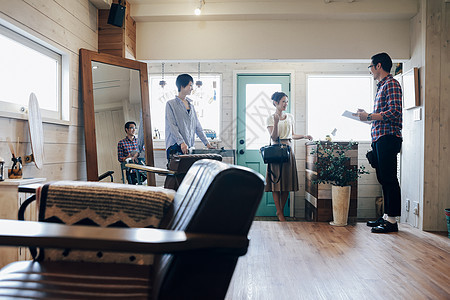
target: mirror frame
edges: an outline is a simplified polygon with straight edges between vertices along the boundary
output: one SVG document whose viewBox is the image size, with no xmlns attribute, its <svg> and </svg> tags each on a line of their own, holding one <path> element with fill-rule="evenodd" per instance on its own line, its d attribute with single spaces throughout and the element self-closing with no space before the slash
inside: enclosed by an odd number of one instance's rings
<svg viewBox="0 0 450 300">
<path fill-rule="evenodd" d="M 153 144 L 152 137 L 148 81 L 148 75 L 147 64 L 145 63 L 108 54 L 100 53 L 84 49 L 80 49 L 80 68 L 82 87 L 82 91 L 84 118 L 85 145 L 87 177 L 87 181 L 98 181 L 98 165 L 95 126 L 94 98 L 93 89 L 92 66 L 93 61 L 117 66 L 132 69 L 138 70 L 140 75 L 140 86 L 143 124 L 139 124 L 144 127 L 145 155 L 146 165 L 154 167 L 154 163 Z M 147 172 L 147 185 L 156 186 L 155 174 Z"/>
</svg>

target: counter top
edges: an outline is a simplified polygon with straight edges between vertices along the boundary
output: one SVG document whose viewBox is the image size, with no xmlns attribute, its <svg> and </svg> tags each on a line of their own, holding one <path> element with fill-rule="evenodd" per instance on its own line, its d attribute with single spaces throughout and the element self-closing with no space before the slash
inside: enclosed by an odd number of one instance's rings
<svg viewBox="0 0 450 300">
<path fill-rule="evenodd" d="M 46 178 L 22 178 L 20 179 L 5 179 L 5 180 L 0 182 L 0 187 L 1 185 L 10 186 L 14 186 L 25 185 L 35 183 L 41 183 L 46 181 Z"/>
</svg>

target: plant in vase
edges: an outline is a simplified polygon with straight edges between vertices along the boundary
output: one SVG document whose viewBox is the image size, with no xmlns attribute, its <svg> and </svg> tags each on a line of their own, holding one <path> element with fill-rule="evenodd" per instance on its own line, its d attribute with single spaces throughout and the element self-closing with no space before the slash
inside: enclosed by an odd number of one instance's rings
<svg viewBox="0 0 450 300">
<path fill-rule="evenodd" d="M 351 165 L 348 153 L 357 143 L 352 141 L 346 144 L 335 142 L 325 142 L 316 141 L 317 148 L 310 153 L 318 155 L 315 163 L 317 174 L 317 178 L 312 182 L 318 184 L 323 183 L 332 185 L 332 195 L 333 217 L 334 221 L 329 223 L 332 225 L 341 226 L 347 225 L 348 213 L 350 198 L 351 184 L 364 174 L 370 174 L 366 170 L 364 166 Z"/>
</svg>

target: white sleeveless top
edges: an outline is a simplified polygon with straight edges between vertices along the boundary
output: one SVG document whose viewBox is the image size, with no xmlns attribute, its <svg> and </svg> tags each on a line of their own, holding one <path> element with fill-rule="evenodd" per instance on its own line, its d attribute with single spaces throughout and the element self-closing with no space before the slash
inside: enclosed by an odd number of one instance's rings
<svg viewBox="0 0 450 300">
<path fill-rule="evenodd" d="M 280 139 L 292 139 L 292 130 L 294 123 L 294 119 L 292 114 L 288 113 L 286 113 L 286 119 L 282 120 L 279 121 L 278 126 L 278 134 Z M 267 127 L 272 126 L 274 126 L 274 117 L 272 113 L 266 120 Z"/>
</svg>

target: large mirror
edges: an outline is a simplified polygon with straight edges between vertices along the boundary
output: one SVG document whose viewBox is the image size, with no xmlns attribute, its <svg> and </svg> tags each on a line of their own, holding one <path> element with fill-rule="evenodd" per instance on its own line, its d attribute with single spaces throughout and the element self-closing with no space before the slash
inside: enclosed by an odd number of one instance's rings
<svg viewBox="0 0 450 300">
<path fill-rule="evenodd" d="M 150 106 L 149 102 L 147 64 L 114 56 L 81 49 L 80 54 L 80 64 L 82 84 L 86 154 L 87 179 L 91 181 L 98 181 L 98 175 L 108 171 L 114 171 L 114 182 L 121 182 L 121 166 L 117 159 L 117 142 L 125 137 L 124 124 L 128 121 L 135 121 L 143 135 L 143 142 L 145 146 L 144 156 L 146 165 L 154 167 L 153 147 L 151 133 Z M 149 173 L 147 179 L 148 185 L 155 185 L 155 178 L 154 174 Z"/>
</svg>

